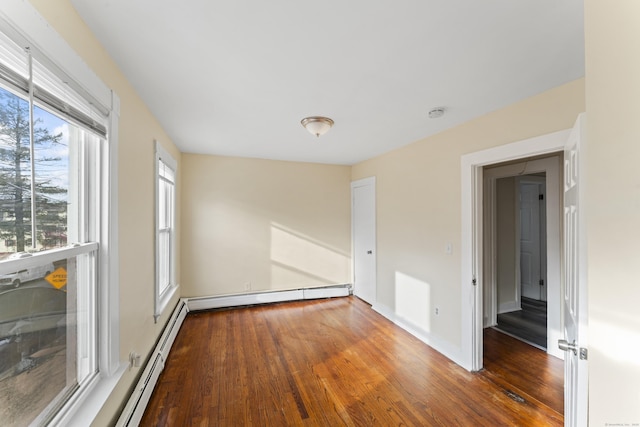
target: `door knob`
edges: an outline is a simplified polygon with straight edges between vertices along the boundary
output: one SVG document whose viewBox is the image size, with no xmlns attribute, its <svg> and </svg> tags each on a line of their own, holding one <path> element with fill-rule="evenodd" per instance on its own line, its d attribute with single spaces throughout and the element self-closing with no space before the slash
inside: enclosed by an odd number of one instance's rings
<svg viewBox="0 0 640 427">
<path fill-rule="evenodd" d="M 372 254 L 372 250 L 368 250 L 367 253 L 368 254 Z"/>
<path fill-rule="evenodd" d="M 558 348 L 564 351 L 573 351 L 574 355 L 577 355 L 578 346 L 577 346 L 575 341 L 572 343 L 568 343 L 568 341 L 561 339 L 562 340 L 558 340 Z"/>
</svg>

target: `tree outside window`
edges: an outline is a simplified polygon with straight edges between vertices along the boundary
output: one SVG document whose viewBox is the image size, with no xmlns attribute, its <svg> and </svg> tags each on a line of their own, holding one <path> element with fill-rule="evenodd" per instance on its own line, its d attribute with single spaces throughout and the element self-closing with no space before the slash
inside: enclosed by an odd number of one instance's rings
<svg viewBox="0 0 640 427">
<path fill-rule="evenodd" d="M 68 181 L 68 136 L 62 131 L 68 128 L 63 120 L 38 107 L 34 107 L 34 138 L 31 144 L 29 121 L 29 105 L 27 101 L 5 90 L 0 88 L 0 211 L 0 252 L 8 253 L 65 246 L 67 242 L 67 207 Z M 35 229 L 35 241 L 33 234 Z"/>
</svg>

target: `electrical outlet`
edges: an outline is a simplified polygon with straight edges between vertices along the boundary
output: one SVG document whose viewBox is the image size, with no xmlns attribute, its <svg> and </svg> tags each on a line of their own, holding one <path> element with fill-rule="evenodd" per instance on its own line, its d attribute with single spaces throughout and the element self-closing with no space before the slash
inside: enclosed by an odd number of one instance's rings
<svg viewBox="0 0 640 427">
<path fill-rule="evenodd" d="M 133 367 L 140 367 L 141 365 L 141 356 L 134 351 L 131 351 L 129 355 L 129 370 Z"/>
<path fill-rule="evenodd" d="M 245 290 L 251 290 L 251 282 L 249 281 L 245 283 Z"/>
<path fill-rule="evenodd" d="M 435 309 L 435 315 L 439 315 L 439 309 L 437 306 Z"/>
</svg>

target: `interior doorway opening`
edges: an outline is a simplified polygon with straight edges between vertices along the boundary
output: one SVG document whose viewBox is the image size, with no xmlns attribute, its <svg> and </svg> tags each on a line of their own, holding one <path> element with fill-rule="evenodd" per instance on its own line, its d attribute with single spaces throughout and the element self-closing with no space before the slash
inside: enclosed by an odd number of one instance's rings
<svg viewBox="0 0 640 427">
<path fill-rule="evenodd" d="M 562 296 L 560 286 L 562 194 L 562 152 L 548 154 L 483 166 L 483 245 L 483 328 L 493 327 L 562 359 L 562 355 L 553 344 L 562 332 Z"/>
<path fill-rule="evenodd" d="M 495 327 L 499 330 L 545 351 L 547 347 L 547 290 L 546 263 L 547 256 L 546 245 L 546 172 L 533 174 L 503 177 L 496 180 L 495 204 L 496 214 L 496 267 L 497 321 Z"/>
<path fill-rule="evenodd" d="M 526 378 L 525 370 L 533 359 L 541 359 L 546 367 L 556 366 L 548 371 L 533 369 L 545 378 L 543 387 L 552 393 L 544 396 L 559 414 L 563 414 L 563 392 L 562 361 L 554 357 L 556 347 L 551 344 L 562 330 L 561 316 L 563 300 L 560 284 L 560 277 L 563 203 L 562 205 L 562 166 L 563 153 L 557 152 L 540 156 L 517 159 L 502 163 L 485 165 L 482 169 L 482 226 L 483 340 L 482 364 L 489 373 L 503 380 L 511 375 L 519 382 L 519 396 L 538 396 L 541 384 Z M 522 367 L 521 371 L 507 373 L 500 367 L 508 362 Z M 518 346 L 513 338 L 523 342 Z M 556 383 L 547 379 L 557 377 Z"/>
</svg>

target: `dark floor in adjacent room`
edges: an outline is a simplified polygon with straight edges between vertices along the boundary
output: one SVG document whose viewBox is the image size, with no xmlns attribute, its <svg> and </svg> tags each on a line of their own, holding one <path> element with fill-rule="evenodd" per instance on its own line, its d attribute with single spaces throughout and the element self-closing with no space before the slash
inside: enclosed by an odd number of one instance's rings
<svg viewBox="0 0 640 427">
<path fill-rule="evenodd" d="M 498 320 L 496 328 L 518 338 L 535 345 L 540 348 L 547 349 L 547 302 L 522 297 L 521 305 L 522 309 L 517 311 L 502 314 L 498 314 Z"/>
</svg>

